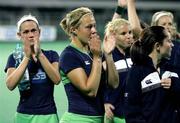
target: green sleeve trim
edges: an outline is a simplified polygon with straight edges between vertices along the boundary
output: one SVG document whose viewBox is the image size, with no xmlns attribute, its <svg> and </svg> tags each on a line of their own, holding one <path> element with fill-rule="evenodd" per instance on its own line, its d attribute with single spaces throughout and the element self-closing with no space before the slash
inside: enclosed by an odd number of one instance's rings
<svg viewBox="0 0 180 123">
<path fill-rule="evenodd" d="M 70 83 L 70 81 L 66 74 L 61 70 L 60 69 L 60 73 L 62 78 L 62 83 L 65 85 L 69 83 Z"/>
</svg>

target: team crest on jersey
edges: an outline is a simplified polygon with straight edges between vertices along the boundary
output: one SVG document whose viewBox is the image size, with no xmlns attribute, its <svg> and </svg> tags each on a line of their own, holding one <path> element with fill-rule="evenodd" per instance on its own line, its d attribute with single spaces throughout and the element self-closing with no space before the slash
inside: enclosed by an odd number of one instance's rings
<svg viewBox="0 0 180 123">
<path fill-rule="evenodd" d="M 45 72 L 40 69 L 38 69 L 38 71 L 32 78 L 32 83 L 43 83 L 47 81 L 43 81 L 47 78 Z"/>
</svg>

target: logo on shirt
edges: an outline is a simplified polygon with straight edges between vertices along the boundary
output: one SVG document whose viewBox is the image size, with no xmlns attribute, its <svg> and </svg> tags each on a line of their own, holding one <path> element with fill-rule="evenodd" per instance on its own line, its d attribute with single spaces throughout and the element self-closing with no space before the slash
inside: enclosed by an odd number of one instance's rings
<svg viewBox="0 0 180 123">
<path fill-rule="evenodd" d="M 152 73 L 151 73 L 144 78 L 141 82 L 141 88 L 143 93 L 146 92 L 153 90 L 157 88 L 161 87 L 161 83 L 160 78 L 158 72 L 154 72 Z"/>
<path fill-rule="evenodd" d="M 144 82 L 147 84 L 151 84 L 151 82 L 152 84 L 151 79 L 147 80 Z"/>
<path fill-rule="evenodd" d="M 89 61 L 85 61 L 85 64 L 88 65 L 91 63 Z"/>
<path fill-rule="evenodd" d="M 37 73 L 32 77 L 32 83 L 42 83 L 46 82 L 46 76 L 45 72 L 43 72 L 40 68 Z"/>
</svg>

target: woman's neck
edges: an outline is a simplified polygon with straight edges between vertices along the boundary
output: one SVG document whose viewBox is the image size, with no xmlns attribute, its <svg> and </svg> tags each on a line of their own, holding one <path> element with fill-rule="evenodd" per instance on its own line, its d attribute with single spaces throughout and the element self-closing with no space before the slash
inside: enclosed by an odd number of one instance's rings
<svg viewBox="0 0 180 123">
<path fill-rule="evenodd" d="M 156 53 L 151 53 L 150 55 L 149 53 L 149 58 L 150 56 L 153 62 L 154 67 L 157 69 L 158 67 L 159 62 L 160 64 L 160 58 L 158 54 Z"/>
<path fill-rule="evenodd" d="M 116 46 L 119 51 L 124 55 L 125 55 L 125 50 L 119 46 L 118 45 Z"/>
<path fill-rule="evenodd" d="M 83 45 L 81 42 L 81 41 L 74 39 L 71 41 L 71 44 L 80 50 L 84 52 L 88 52 L 88 45 Z"/>
</svg>

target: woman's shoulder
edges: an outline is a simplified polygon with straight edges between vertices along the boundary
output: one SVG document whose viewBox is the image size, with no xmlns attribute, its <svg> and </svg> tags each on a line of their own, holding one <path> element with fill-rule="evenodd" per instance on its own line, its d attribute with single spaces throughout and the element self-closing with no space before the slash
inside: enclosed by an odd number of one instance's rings
<svg viewBox="0 0 180 123">
<path fill-rule="evenodd" d="M 131 74 L 131 76 L 134 75 L 132 76 L 137 77 L 141 78 L 142 76 L 142 78 L 147 75 L 154 72 L 155 70 L 149 67 L 150 66 L 135 64 L 137 65 L 132 65 L 131 70 L 130 68 L 129 74 Z"/>
<path fill-rule="evenodd" d="M 53 50 L 43 50 L 42 48 L 42 52 L 45 53 L 57 53 L 57 51 Z"/>
</svg>

